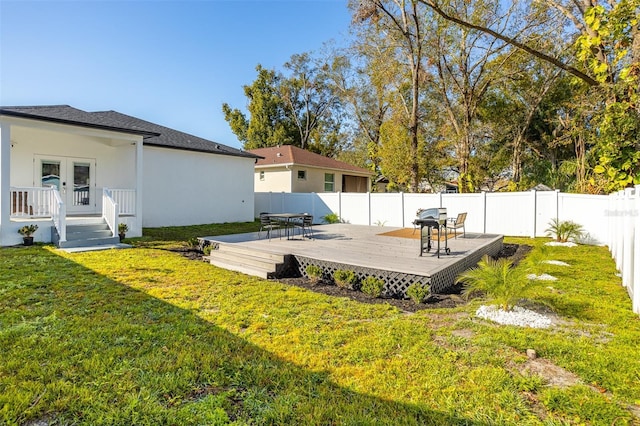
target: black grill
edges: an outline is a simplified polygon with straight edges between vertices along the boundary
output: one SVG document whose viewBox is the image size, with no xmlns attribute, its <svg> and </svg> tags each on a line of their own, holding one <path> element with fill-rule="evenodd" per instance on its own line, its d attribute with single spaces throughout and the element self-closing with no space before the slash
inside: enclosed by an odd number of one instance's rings
<svg viewBox="0 0 640 426">
<path fill-rule="evenodd" d="M 432 229 L 436 229 L 438 237 L 437 242 L 437 257 L 440 258 L 440 240 L 441 232 L 444 232 L 445 238 L 445 245 L 444 249 L 446 254 L 450 253 L 447 243 L 447 227 L 446 229 L 447 213 L 446 208 L 430 208 L 420 211 L 417 218 L 414 223 L 420 226 L 420 256 L 422 256 L 425 251 L 430 253 L 431 247 L 431 237 Z"/>
</svg>

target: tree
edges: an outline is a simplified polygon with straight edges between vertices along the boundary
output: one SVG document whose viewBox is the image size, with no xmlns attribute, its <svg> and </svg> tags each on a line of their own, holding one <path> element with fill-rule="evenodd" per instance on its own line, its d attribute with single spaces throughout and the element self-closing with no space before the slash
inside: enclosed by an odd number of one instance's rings
<svg viewBox="0 0 640 426">
<path fill-rule="evenodd" d="M 280 87 L 282 78 L 273 70 L 268 70 L 259 65 L 255 68 L 258 74 L 256 80 L 250 85 L 243 86 L 244 92 L 248 100 L 249 120 L 239 109 L 233 109 L 225 102 L 222 107 L 225 118 L 234 133 L 243 144 L 244 149 L 251 149 L 282 144 L 300 145 L 298 134 L 295 124 L 287 115 L 285 103 L 280 95 Z"/>
<path fill-rule="evenodd" d="M 284 79 L 280 88 L 280 93 L 289 117 L 297 128 L 301 148 L 308 149 L 311 141 L 315 137 L 317 149 L 322 150 L 323 145 L 335 145 L 335 138 L 332 144 L 326 139 L 339 133 L 340 123 L 340 107 L 338 99 L 329 87 L 328 71 L 329 65 L 322 61 L 314 62 L 308 53 L 292 55 L 289 61 L 283 66 L 290 72 L 290 76 Z"/>
<path fill-rule="evenodd" d="M 576 54 L 573 64 L 546 52 L 525 39 L 520 39 L 521 33 L 507 28 L 500 29 L 459 16 L 446 1 L 430 0 L 418 0 L 443 18 L 462 27 L 481 31 L 520 49 L 569 73 L 593 89 L 589 94 L 594 108 L 584 126 L 592 129 L 589 136 L 595 140 L 596 150 L 600 153 L 595 171 L 607 177 L 609 191 L 640 183 L 640 122 L 638 81 L 640 74 L 640 30 L 637 25 L 640 6 L 638 0 L 610 0 L 606 2 L 595 0 L 544 0 L 548 12 L 554 10 L 565 16 L 565 25 L 560 28 L 573 28 L 573 34 L 569 33 L 567 38 L 575 41 Z"/>
<path fill-rule="evenodd" d="M 406 72 L 408 76 L 406 90 L 401 89 L 396 92 L 400 99 L 405 120 L 402 121 L 406 127 L 409 142 L 406 147 L 408 151 L 408 162 L 404 164 L 409 170 L 410 176 L 409 189 L 414 192 L 418 190 L 420 182 L 419 134 L 421 119 L 419 108 L 421 103 L 422 87 L 426 78 L 422 67 L 425 56 L 425 41 L 423 29 L 427 21 L 424 15 L 424 10 L 419 7 L 417 0 L 371 0 L 361 2 L 355 10 L 354 19 L 363 24 L 367 23 L 378 32 L 385 35 L 393 48 L 393 56 L 388 59 L 402 65 L 402 70 Z M 405 133 L 400 131 L 393 131 L 398 135 Z"/>
</svg>

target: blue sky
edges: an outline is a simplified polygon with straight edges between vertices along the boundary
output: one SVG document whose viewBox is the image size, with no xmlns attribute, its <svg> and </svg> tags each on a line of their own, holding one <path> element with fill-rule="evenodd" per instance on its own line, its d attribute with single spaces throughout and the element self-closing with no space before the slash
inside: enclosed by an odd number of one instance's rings
<svg viewBox="0 0 640 426">
<path fill-rule="evenodd" d="M 0 0 L 0 106 L 68 104 L 87 111 L 114 110 L 235 147 L 241 145 L 224 119 L 221 109 L 223 101 L 243 110 L 247 105 L 242 86 L 251 83 L 256 77 L 255 67 L 259 63 L 268 68 L 280 69 L 292 54 L 320 50 L 324 42 L 344 43 L 348 33 L 350 17 L 345 0 L 289 0 L 93 1 L 54 1 Z"/>
</svg>

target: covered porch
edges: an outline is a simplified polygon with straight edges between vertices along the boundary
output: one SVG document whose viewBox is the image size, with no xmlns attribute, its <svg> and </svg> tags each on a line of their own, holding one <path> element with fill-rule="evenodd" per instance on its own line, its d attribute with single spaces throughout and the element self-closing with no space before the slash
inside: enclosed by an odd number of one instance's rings
<svg viewBox="0 0 640 426">
<path fill-rule="evenodd" d="M 0 245 L 14 245 L 23 242 L 17 230 L 24 225 L 33 223 L 39 226 L 34 240 L 41 242 L 53 242 L 63 247 L 70 239 L 70 226 L 77 226 L 78 220 L 85 224 L 104 224 L 99 235 L 117 239 L 119 223 L 126 223 L 128 228 L 127 236 L 140 236 L 142 231 L 141 204 L 143 138 L 148 132 L 113 128 L 93 123 L 83 123 L 59 119 L 7 116 L 4 110 L 0 122 Z"/>
</svg>

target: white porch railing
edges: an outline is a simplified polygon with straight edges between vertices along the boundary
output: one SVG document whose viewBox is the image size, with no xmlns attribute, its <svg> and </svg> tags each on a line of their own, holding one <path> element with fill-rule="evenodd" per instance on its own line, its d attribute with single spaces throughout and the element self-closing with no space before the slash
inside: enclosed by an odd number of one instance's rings
<svg viewBox="0 0 640 426">
<path fill-rule="evenodd" d="M 117 202 L 113 199 L 111 190 L 107 188 L 103 188 L 102 207 L 102 215 L 109 227 L 112 232 L 112 236 L 115 237 L 118 233 L 118 228 L 119 206 Z"/>
<path fill-rule="evenodd" d="M 109 191 L 112 198 L 118 206 L 120 215 L 130 215 L 132 216 L 136 214 L 136 189 L 114 189 L 104 188 Z"/>
<path fill-rule="evenodd" d="M 10 187 L 10 217 L 52 217 L 52 211 L 51 213 L 53 197 L 52 192 L 53 188 L 49 187 Z"/>
<path fill-rule="evenodd" d="M 56 188 L 50 188 L 51 200 L 51 212 L 50 216 L 57 231 L 59 236 L 59 242 L 66 242 L 66 207 L 59 192 Z"/>
</svg>

